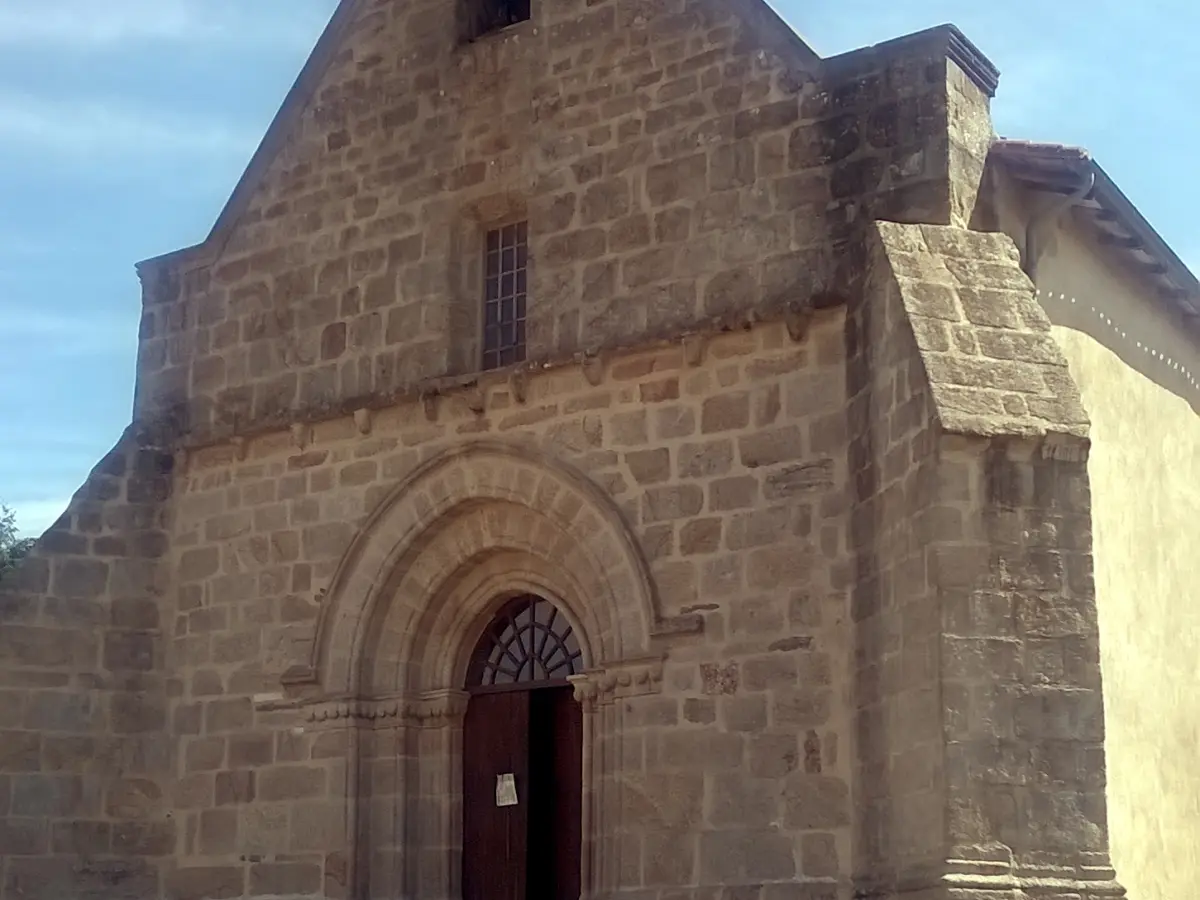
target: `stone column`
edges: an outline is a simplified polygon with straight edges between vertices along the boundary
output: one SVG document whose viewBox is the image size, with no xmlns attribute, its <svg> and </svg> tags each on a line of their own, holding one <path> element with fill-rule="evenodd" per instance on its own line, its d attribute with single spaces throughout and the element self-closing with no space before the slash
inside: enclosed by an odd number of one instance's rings
<svg viewBox="0 0 1200 900">
<path fill-rule="evenodd" d="M 582 840 L 583 869 L 582 898 L 608 897 L 626 887 L 622 875 L 622 848 L 625 841 L 641 841 L 641 834 L 626 831 L 622 816 L 623 804 L 621 775 L 625 762 L 622 700 L 659 692 L 662 680 L 662 659 L 658 657 L 617 662 L 571 678 L 577 699 L 584 707 L 583 817 Z"/>
<path fill-rule="evenodd" d="M 411 804 L 414 826 L 407 836 L 405 851 L 413 855 L 415 879 L 410 883 L 411 896 L 452 899 L 461 897 L 462 836 L 462 757 L 463 727 L 470 695 L 463 690 L 445 689 L 424 693 L 412 704 L 411 713 L 415 723 L 416 755 L 415 805 Z"/>
<path fill-rule="evenodd" d="M 942 475 L 931 517 L 942 524 L 931 527 L 927 572 L 941 605 L 940 672 L 947 850 L 944 884 L 951 896 L 981 896 L 976 892 L 1057 885 L 1058 893 L 1092 899 L 1124 896 L 1109 860 L 1105 789 L 1104 721 L 1097 612 L 1092 570 L 1090 498 L 1086 438 L 990 441 L 944 438 L 938 455 Z"/>
</svg>

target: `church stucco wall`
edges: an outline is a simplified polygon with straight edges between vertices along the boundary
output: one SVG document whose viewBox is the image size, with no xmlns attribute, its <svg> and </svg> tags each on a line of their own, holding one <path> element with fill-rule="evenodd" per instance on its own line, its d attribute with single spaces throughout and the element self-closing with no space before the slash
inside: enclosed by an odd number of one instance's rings
<svg viewBox="0 0 1200 900">
<path fill-rule="evenodd" d="M 1189 688 L 1200 675 L 1200 635 L 1192 549 L 1200 532 L 1200 352 L 1178 322 L 1156 307 L 1153 293 L 1110 263 L 1073 219 L 1066 218 L 1039 265 L 1039 299 L 1050 317 L 1093 424 L 1090 461 L 1096 553 L 1096 584 L 1106 702 L 1109 814 L 1114 856 L 1132 896 L 1156 900 L 1176 896 L 1180 885 L 1200 877 L 1200 856 L 1192 836 L 1200 832 L 1200 784 L 1192 766 L 1200 733 L 1200 711 Z"/>
</svg>

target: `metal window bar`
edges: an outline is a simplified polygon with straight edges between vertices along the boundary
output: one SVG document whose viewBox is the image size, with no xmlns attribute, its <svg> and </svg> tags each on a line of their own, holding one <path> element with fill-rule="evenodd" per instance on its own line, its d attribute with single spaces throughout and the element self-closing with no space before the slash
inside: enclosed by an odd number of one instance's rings
<svg viewBox="0 0 1200 900">
<path fill-rule="evenodd" d="M 515 598 L 499 611 L 476 647 L 468 673 L 468 686 L 473 688 L 560 681 L 580 671 L 582 656 L 580 645 L 568 621 L 551 602 L 537 596 L 527 595 Z"/>
<path fill-rule="evenodd" d="M 521 362 L 526 359 L 527 251 L 527 223 L 520 222 L 489 231 L 486 236 L 483 341 L 483 369 L 490 370 Z"/>
</svg>

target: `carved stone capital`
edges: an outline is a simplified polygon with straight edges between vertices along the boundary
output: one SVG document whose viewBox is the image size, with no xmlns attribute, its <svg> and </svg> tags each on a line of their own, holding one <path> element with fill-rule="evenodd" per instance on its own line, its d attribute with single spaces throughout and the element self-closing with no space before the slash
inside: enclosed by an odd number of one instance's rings
<svg viewBox="0 0 1200 900">
<path fill-rule="evenodd" d="M 470 696 L 468 692 L 456 689 L 442 689 L 424 693 L 411 702 L 410 710 L 413 720 L 420 724 L 435 727 L 461 723 L 466 713 Z"/>
<path fill-rule="evenodd" d="M 589 709 L 625 698 L 655 694 L 661 690 L 663 678 L 663 661 L 661 657 L 650 657 L 616 662 L 569 678 L 574 688 L 574 696 L 585 708 Z"/>
</svg>

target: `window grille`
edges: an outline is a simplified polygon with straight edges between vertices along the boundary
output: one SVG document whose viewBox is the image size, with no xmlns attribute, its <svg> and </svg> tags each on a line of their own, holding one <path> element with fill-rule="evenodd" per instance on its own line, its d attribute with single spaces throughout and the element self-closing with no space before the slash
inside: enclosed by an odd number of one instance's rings
<svg viewBox="0 0 1200 900">
<path fill-rule="evenodd" d="M 527 223 L 522 222 L 489 231 L 486 237 L 484 278 L 483 369 L 490 370 L 521 362 L 526 359 L 527 266 Z"/>
</svg>

